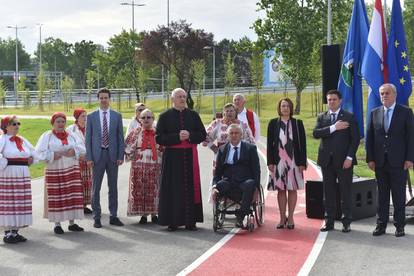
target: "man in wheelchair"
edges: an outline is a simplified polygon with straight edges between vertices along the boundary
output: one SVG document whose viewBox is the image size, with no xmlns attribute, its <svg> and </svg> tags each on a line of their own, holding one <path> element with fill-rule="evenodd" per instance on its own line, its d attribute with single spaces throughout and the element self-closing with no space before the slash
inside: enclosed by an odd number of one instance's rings
<svg viewBox="0 0 414 276">
<path fill-rule="evenodd" d="M 244 217 L 250 213 L 250 207 L 256 187 L 259 187 L 260 183 L 260 164 L 256 146 L 245 142 L 241 141 L 242 134 L 242 130 L 239 124 L 232 124 L 227 128 L 229 142 L 221 146 L 219 149 L 216 160 L 216 166 L 213 181 L 213 196 L 217 197 L 217 193 L 224 196 L 234 189 L 237 189 L 241 190 L 242 194 L 241 206 L 236 215 L 237 220 L 236 227 L 243 227 L 243 223 Z"/>
</svg>

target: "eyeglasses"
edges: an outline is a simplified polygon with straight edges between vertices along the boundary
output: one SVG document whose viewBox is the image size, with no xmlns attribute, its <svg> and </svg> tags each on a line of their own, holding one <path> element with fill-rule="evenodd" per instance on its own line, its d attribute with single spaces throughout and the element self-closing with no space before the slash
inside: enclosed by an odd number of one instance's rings
<svg viewBox="0 0 414 276">
<path fill-rule="evenodd" d="M 150 120 L 148 119 L 153 119 L 153 117 L 151 116 L 143 116 L 145 117 L 140 117 L 140 119 L 145 120 L 145 119 Z"/>
<path fill-rule="evenodd" d="M 19 122 L 15 122 L 10 125 L 14 126 L 19 126 L 22 124 Z"/>
</svg>

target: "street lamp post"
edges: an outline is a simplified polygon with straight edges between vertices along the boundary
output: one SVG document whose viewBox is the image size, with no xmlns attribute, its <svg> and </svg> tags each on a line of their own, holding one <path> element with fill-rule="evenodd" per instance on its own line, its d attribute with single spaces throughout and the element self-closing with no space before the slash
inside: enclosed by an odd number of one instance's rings
<svg viewBox="0 0 414 276">
<path fill-rule="evenodd" d="M 16 63 L 15 68 L 16 66 L 15 73 L 14 83 L 15 97 L 15 105 L 17 108 L 17 101 L 18 97 L 17 92 L 17 83 L 19 78 L 18 63 L 18 29 L 24 29 L 27 27 L 25 26 L 20 26 L 14 25 L 16 26 L 7 26 L 7 28 L 15 29 L 15 57 Z"/>
<path fill-rule="evenodd" d="M 132 31 L 135 32 L 134 19 L 134 8 L 136 7 L 145 6 L 145 4 L 138 4 L 134 3 L 134 0 L 130 1 L 132 2 L 123 2 L 119 5 L 130 6 L 132 7 Z"/>
<path fill-rule="evenodd" d="M 215 49 L 216 47 L 213 43 L 213 46 L 205 46 L 204 49 L 208 50 L 212 49 L 213 55 L 213 115 L 215 118 L 216 114 L 216 78 L 215 61 Z"/>
<path fill-rule="evenodd" d="M 43 24 L 39 23 L 37 24 L 39 27 L 39 72 L 42 68 L 42 28 Z"/>
</svg>

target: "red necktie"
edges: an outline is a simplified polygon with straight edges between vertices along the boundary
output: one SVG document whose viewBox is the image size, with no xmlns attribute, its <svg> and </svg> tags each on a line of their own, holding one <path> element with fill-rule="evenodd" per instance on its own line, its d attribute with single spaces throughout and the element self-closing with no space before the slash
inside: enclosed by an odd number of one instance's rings
<svg viewBox="0 0 414 276">
<path fill-rule="evenodd" d="M 107 111 L 104 111 L 103 114 L 103 129 L 102 134 L 103 132 L 102 139 L 102 145 L 105 149 L 106 148 L 109 146 L 109 139 L 108 126 L 107 115 L 106 117 Z"/>
</svg>

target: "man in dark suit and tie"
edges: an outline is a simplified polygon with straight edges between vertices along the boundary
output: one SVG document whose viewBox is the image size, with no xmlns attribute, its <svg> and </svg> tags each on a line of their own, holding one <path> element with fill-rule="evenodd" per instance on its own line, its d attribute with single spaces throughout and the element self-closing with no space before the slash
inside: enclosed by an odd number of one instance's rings
<svg viewBox="0 0 414 276">
<path fill-rule="evenodd" d="M 239 188 L 242 192 L 242 196 L 241 207 L 237 215 L 236 227 L 243 227 L 243 221 L 245 216 L 249 214 L 251 204 L 255 190 L 260 184 L 260 164 L 256 146 L 245 142 L 241 141 L 242 134 L 242 130 L 239 124 L 231 124 L 227 130 L 229 142 L 220 147 L 217 155 L 215 172 L 213 180 L 214 189 L 212 190 L 224 195 L 232 189 Z"/>
<path fill-rule="evenodd" d="M 101 88 L 97 94 L 100 106 L 99 109 L 89 114 L 87 118 L 87 122 L 85 139 L 86 145 L 86 159 L 89 166 L 93 167 L 92 210 L 93 208 L 94 224 L 94 228 L 102 228 L 101 219 L 100 193 L 103 177 L 105 172 L 107 173 L 110 219 L 110 224 L 117 226 L 124 226 L 117 216 L 118 202 L 118 190 L 117 186 L 118 174 L 118 166 L 122 165 L 124 158 L 124 142 L 122 116 L 120 113 L 110 109 L 110 101 L 111 93 L 107 88 Z"/>
<path fill-rule="evenodd" d="M 394 208 L 394 224 L 396 228 L 395 236 L 400 237 L 405 235 L 404 229 L 405 225 L 405 210 L 407 171 L 413 167 L 414 155 L 414 139 L 413 114 L 411 109 L 405 106 L 396 103 L 397 92 L 396 87 L 392 84 L 387 83 L 382 85 L 379 90 L 382 106 L 372 110 L 368 124 L 366 140 L 367 161 L 369 168 L 375 172 L 378 188 L 378 215 L 376 228 L 373 232 L 373 236 L 379 236 L 385 234 L 389 216 L 390 190 L 392 195 L 392 200 Z"/>
<path fill-rule="evenodd" d="M 325 224 L 320 231 L 329 231 L 334 229 L 334 222 L 336 211 L 337 194 L 338 184 L 341 196 L 341 207 L 343 215 L 342 220 L 343 227 L 342 232 L 346 233 L 351 231 L 350 225 L 352 221 L 351 200 L 351 189 L 353 173 L 353 166 L 357 164 L 356 154 L 360 141 L 359 130 L 355 119 L 352 113 L 346 111 L 341 108 L 342 97 L 339 91 L 335 90 L 329 90 L 326 95 L 329 110 L 319 115 L 313 133 L 314 138 L 321 139 L 318 155 L 318 164 L 322 169 L 324 197 L 325 217 Z"/>
</svg>

